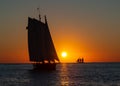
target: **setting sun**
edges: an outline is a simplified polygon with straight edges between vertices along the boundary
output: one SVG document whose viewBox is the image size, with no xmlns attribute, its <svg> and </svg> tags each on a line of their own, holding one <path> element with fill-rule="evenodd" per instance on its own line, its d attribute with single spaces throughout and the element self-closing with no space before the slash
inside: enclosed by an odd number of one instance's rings
<svg viewBox="0 0 120 86">
<path fill-rule="evenodd" d="M 61 56 L 64 58 L 68 55 L 67 54 L 66 52 L 62 52 Z"/>
</svg>

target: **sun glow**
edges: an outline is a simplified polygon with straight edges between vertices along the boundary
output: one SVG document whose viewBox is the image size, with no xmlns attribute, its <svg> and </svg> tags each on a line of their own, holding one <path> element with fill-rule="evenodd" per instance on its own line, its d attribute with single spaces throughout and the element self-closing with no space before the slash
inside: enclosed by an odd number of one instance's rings
<svg viewBox="0 0 120 86">
<path fill-rule="evenodd" d="M 62 52 L 61 55 L 64 59 L 67 55 L 67 53 L 66 52 Z"/>
</svg>

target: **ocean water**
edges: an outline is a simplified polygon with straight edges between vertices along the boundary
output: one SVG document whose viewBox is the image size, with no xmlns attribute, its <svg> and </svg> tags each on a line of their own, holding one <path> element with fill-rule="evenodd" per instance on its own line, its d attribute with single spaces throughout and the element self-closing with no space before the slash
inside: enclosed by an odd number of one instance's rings
<svg viewBox="0 0 120 86">
<path fill-rule="evenodd" d="M 30 64 L 0 64 L 0 86 L 120 86 L 120 63 L 86 63 L 84 64 L 57 64 L 56 70 L 54 71 L 32 71 L 32 65 Z"/>
</svg>

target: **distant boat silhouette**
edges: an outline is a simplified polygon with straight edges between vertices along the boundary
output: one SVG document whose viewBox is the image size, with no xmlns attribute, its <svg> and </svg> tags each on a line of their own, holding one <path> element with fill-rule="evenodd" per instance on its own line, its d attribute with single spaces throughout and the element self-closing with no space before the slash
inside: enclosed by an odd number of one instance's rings
<svg viewBox="0 0 120 86">
<path fill-rule="evenodd" d="M 46 16 L 45 17 L 45 22 L 41 22 L 41 18 L 39 14 L 39 20 L 32 18 L 28 17 L 28 24 L 27 28 L 28 32 L 28 43 L 29 57 L 30 61 L 34 62 L 33 67 L 36 70 L 55 70 L 56 68 L 56 61 L 60 62 L 59 61 L 59 59 L 56 52 L 52 39 L 49 29 Z"/>
<path fill-rule="evenodd" d="M 78 58 L 77 61 L 77 63 L 84 63 L 84 58 Z"/>
</svg>

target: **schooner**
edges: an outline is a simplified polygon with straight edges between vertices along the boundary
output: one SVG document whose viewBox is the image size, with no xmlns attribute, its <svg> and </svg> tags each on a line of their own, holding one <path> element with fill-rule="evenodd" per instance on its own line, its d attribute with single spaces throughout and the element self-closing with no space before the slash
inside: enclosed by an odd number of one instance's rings
<svg viewBox="0 0 120 86">
<path fill-rule="evenodd" d="M 45 22 L 43 22 L 42 23 L 41 18 L 39 14 L 39 20 L 32 18 L 28 17 L 28 25 L 26 29 L 27 29 L 28 33 L 28 44 L 29 58 L 32 63 L 33 61 L 33 68 L 39 70 L 55 70 L 56 68 L 56 61 L 60 62 L 59 61 L 59 59 L 56 52 L 52 38 L 50 33 L 48 24 L 46 16 L 44 16 L 45 20 Z"/>
</svg>

